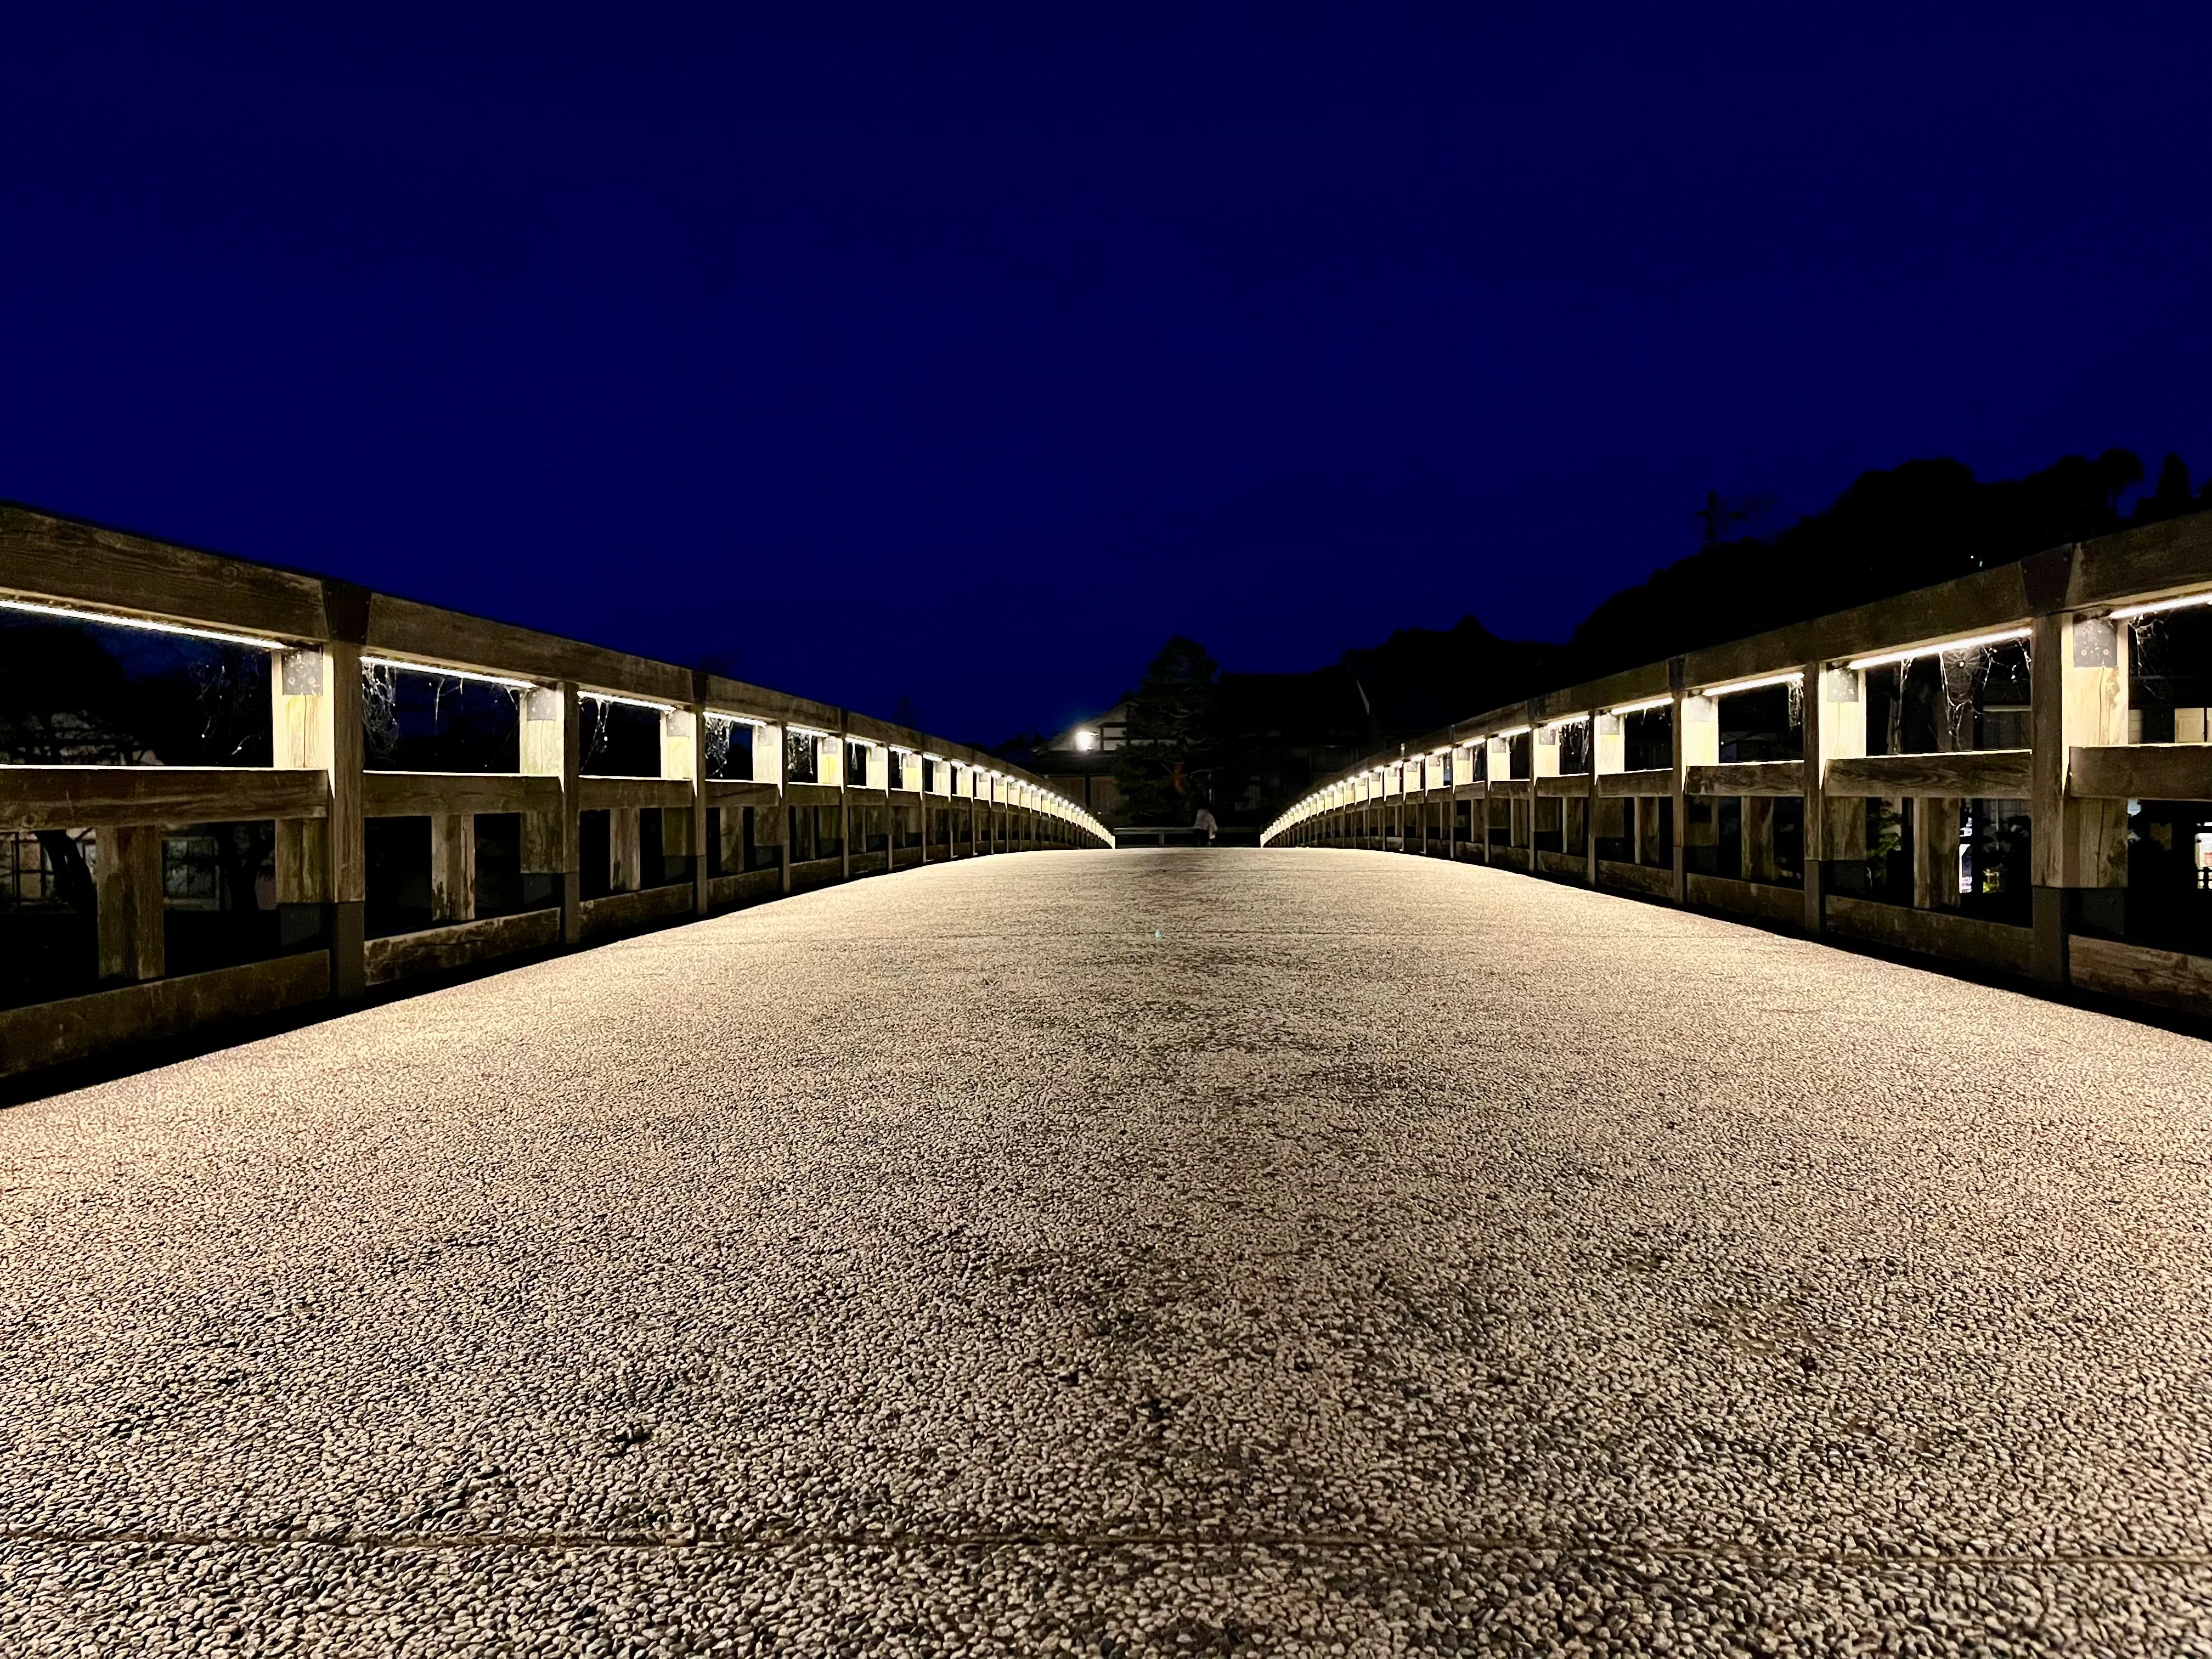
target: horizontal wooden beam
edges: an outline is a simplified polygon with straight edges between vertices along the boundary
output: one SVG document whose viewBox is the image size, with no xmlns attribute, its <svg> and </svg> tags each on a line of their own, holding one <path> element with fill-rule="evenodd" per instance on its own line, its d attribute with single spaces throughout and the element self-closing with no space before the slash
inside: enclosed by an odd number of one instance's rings
<svg viewBox="0 0 2212 1659">
<path fill-rule="evenodd" d="M 2069 751 L 2068 793 L 2075 798 L 2191 800 L 2212 800 L 2212 744 L 2075 747 Z"/>
<path fill-rule="evenodd" d="M 215 822 L 319 818 L 329 816 L 329 777 L 323 771 L 251 768 L 37 766 L 0 766 L 0 827 L 18 830 L 161 826 Z"/>
<path fill-rule="evenodd" d="M 1547 798 L 1580 799 L 1587 797 L 1590 792 L 1590 778 L 1587 773 L 1543 777 L 1536 780 L 1538 795 Z"/>
<path fill-rule="evenodd" d="M 365 945 L 366 977 L 369 984 L 387 983 L 428 973 L 455 970 L 477 962 L 529 951 L 550 951 L 560 944 L 560 911 L 556 908 L 459 923 L 370 939 Z"/>
<path fill-rule="evenodd" d="M 367 817 L 557 811 L 562 801 L 561 781 L 556 777 L 509 775 L 405 772 L 370 772 L 363 774 L 363 812 Z"/>
<path fill-rule="evenodd" d="M 1670 767 L 1600 775 L 1599 793 L 1601 798 L 1672 796 L 1674 775 Z"/>
<path fill-rule="evenodd" d="M 0 1010 L 0 1076 L 106 1053 L 122 1045 L 183 1034 L 216 1023 L 273 1013 L 325 999 L 330 994 L 330 956 L 319 951 L 91 993 L 64 1000 Z"/>
<path fill-rule="evenodd" d="M 1804 771 L 1802 761 L 1789 760 L 1691 766 L 1686 769 L 1685 793 L 1700 796 L 1801 796 L 1804 790 Z"/>
<path fill-rule="evenodd" d="M 0 503 L 0 590 L 212 628 L 305 642 L 327 637 L 323 583 L 318 578 L 155 540 L 9 503 Z"/>
<path fill-rule="evenodd" d="M 1824 900 L 1827 927 L 1832 931 L 1902 950 L 1961 960 L 2022 975 L 2029 971 L 2033 930 L 1941 911 L 1915 908 L 1829 893 Z"/>
<path fill-rule="evenodd" d="M 703 787 L 708 804 L 714 807 L 769 806 L 778 804 L 782 797 L 776 785 L 763 782 L 726 780 L 708 780 Z"/>
<path fill-rule="evenodd" d="M 2008 750 L 1883 756 L 1832 760 L 1826 769 L 1825 792 L 1832 797 L 1934 797 L 2024 799 L 2029 794 L 2029 750 Z"/>
<path fill-rule="evenodd" d="M 689 810 L 692 798 L 692 785 L 686 780 L 586 776 L 579 781 L 580 810 L 586 811 L 622 809 Z"/>
</svg>

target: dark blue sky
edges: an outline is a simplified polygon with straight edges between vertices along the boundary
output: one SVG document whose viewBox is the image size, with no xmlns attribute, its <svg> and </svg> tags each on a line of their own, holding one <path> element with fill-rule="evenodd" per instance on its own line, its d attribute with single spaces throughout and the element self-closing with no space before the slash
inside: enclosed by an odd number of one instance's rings
<svg viewBox="0 0 2212 1659">
<path fill-rule="evenodd" d="M 933 729 L 985 741 L 1085 713 L 1129 682 L 1168 633 L 1193 634 L 1231 668 L 1308 668 L 1408 623 L 1447 625 L 1471 609 L 1498 631 L 1561 637 L 1597 598 L 1691 550 L 1708 487 L 1816 510 L 1864 469 L 1947 453 L 1996 477 L 2115 444 L 2212 466 L 2207 19 L 2203 8 L 1381 8 L 1205 9 L 1199 22 L 1122 8 L 897 23 L 808 7 L 773 25 L 604 8 L 591 20 L 264 16 L 222 26 L 17 14 L 9 24 L 0 193 L 0 495 L 686 661 L 726 653 L 745 677 L 885 714 L 905 692 Z"/>
</svg>

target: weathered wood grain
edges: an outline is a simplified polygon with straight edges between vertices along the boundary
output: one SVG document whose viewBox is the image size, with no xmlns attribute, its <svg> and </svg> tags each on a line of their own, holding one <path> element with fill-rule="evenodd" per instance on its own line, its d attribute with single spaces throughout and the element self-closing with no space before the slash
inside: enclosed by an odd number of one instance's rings
<svg viewBox="0 0 2212 1659">
<path fill-rule="evenodd" d="M 328 815 L 330 794 L 327 775 L 321 771 L 254 768 L 0 766 L 0 828 L 19 830 L 163 826 L 212 822 L 317 818 Z"/>
</svg>

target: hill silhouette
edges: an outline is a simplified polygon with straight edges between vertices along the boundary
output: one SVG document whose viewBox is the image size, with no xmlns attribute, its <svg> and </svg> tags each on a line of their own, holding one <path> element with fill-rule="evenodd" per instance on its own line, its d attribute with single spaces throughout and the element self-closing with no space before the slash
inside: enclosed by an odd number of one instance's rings
<svg viewBox="0 0 2212 1659">
<path fill-rule="evenodd" d="M 1980 482 L 1965 463 L 1942 457 L 1863 473 L 1827 507 L 1773 533 L 1717 539 L 1600 602 L 1564 643 L 1498 637 L 1471 613 L 1449 629 L 1401 628 L 1376 646 L 1346 651 L 1336 663 L 1302 673 L 1222 674 L 1202 688 L 1150 694 L 1199 698 L 1204 708 L 1132 711 L 1164 729 L 1206 730 L 1179 758 L 1188 793 L 1236 824 L 1261 824 L 1320 778 L 1376 750 L 1523 697 L 2008 563 L 2053 546 L 2212 507 L 2212 482 L 2199 496 L 2179 456 L 2166 455 L 2154 488 L 2124 514 L 2120 500 L 2146 473 L 2138 455 L 2111 448 L 2093 459 L 2072 454 L 2016 479 Z M 1033 736 L 1016 740 L 1025 763 L 1051 769 L 1049 755 L 1029 756 Z"/>
</svg>

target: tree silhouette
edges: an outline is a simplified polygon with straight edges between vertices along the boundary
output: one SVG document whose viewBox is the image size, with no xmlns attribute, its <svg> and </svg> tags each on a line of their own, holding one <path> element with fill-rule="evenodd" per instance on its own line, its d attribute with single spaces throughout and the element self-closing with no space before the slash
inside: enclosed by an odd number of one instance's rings
<svg viewBox="0 0 2212 1659">
<path fill-rule="evenodd" d="M 1213 770 L 1218 762 L 1218 665 L 1199 643 L 1178 635 L 1168 641 L 1153 659 L 1129 702 L 1126 738 L 1115 756 L 1114 775 L 1124 796 L 1133 823 L 1182 823 L 1211 799 Z"/>
</svg>

